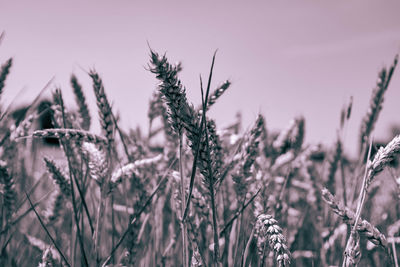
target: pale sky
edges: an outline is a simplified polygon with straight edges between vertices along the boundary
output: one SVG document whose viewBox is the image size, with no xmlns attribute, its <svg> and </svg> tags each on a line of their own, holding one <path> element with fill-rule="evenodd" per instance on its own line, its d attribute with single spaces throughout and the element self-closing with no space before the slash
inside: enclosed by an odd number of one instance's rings
<svg viewBox="0 0 400 267">
<path fill-rule="evenodd" d="M 268 129 L 280 129 L 286 126 L 290 119 L 298 115 L 304 115 L 306 119 L 306 141 L 333 144 L 339 124 L 340 110 L 350 97 L 354 96 L 353 115 L 348 126 L 345 143 L 350 152 L 356 148 L 361 117 L 366 113 L 372 89 L 375 85 L 378 71 L 384 66 L 389 66 L 400 49 L 400 1 L 295 1 L 275 4 L 270 1 L 180 1 L 0 1 L 0 32 L 5 31 L 6 35 L 0 47 L 0 63 L 12 56 L 15 61 L 2 98 L 2 103 L 9 103 L 21 89 L 26 88 L 17 98 L 18 103 L 31 101 L 51 78 L 56 77 L 51 87 L 60 86 L 65 96 L 73 103 L 69 79 L 73 71 L 82 83 L 91 106 L 91 113 L 94 118 L 97 113 L 90 80 L 85 71 L 94 67 L 102 76 L 108 96 L 115 110 L 120 112 L 123 126 L 130 127 L 142 126 L 146 131 L 148 103 L 157 82 L 154 75 L 145 70 L 149 60 L 148 42 L 152 48 L 161 53 L 166 52 L 171 62 L 181 61 L 184 68 L 180 77 L 187 89 L 189 99 L 196 104 L 200 103 L 199 73 L 207 77 L 213 52 L 218 49 L 213 82 L 214 87 L 227 78 L 231 79 L 232 86 L 213 108 L 209 115 L 221 126 L 234 122 L 236 111 L 242 111 L 245 127 L 250 126 L 258 112 L 265 114 Z M 399 123 L 400 77 L 398 68 L 393 76 L 375 134 L 377 138 L 388 138 L 390 123 Z M 97 120 L 92 130 L 98 131 Z"/>
</svg>

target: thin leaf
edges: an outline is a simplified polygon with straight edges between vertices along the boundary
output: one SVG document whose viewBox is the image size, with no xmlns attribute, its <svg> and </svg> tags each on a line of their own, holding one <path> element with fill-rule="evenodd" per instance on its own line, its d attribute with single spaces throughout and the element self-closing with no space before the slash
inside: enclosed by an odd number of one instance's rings
<svg viewBox="0 0 400 267">
<path fill-rule="evenodd" d="M 51 240 L 53 244 L 64 261 L 68 266 L 71 266 L 64 255 L 61 251 L 57 244 L 49 232 L 47 228 L 43 222 L 40 216 L 36 210 L 28 194 L 25 192 L 27 199 L 28 200 L 30 205 L 38 219 L 42 227 Z"/>
</svg>

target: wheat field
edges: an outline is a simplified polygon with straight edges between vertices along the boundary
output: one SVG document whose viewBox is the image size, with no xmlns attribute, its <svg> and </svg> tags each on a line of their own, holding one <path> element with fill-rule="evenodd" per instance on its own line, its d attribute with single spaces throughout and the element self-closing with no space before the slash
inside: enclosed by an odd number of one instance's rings
<svg viewBox="0 0 400 267">
<path fill-rule="evenodd" d="M 160 54 L 150 49 L 147 67 L 158 84 L 149 103 L 148 111 L 149 133 L 140 130 L 119 128 L 119 117 L 107 98 L 107 89 L 96 69 L 89 70 L 86 77 L 92 81 L 93 88 L 83 88 L 75 75 L 71 74 L 70 87 L 76 97 L 76 106 L 64 105 L 63 92 L 58 88 L 52 88 L 52 99 L 45 101 L 39 96 L 20 113 L 1 105 L 0 132 L 0 222 L 0 266 L 261 266 L 398 266 L 400 235 L 400 174 L 398 163 L 400 136 L 395 136 L 386 144 L 377 145 L 372 137 L 398 58 L 378 72 L 378 80 L 372 92 L 370 103 L 359 129 L 348 129 L 347 125 L 352 113 L 352 100 L 338 112 L 337 141 L 329 146 L 304 143 L 306 118 L 299 116 L 288 122 L 287 128 L 277 132 L 268 129 L 268 121 L 262 113 L 256 116 L 251 126 L 243 125 L 240 116 L 228 127 L 220 128 L 207 113 L 230 88 L 231 81 L 222 81 L 216 88 L 212 87 L 216 54 L 212 59 L 209 76 L 199 79 L 203 105 L 195 107 L 186 96 L 185 88 L 179 78 L 181 64 L 171 64 L 165 54 Z M 359 132 L 357 158 L 349 157 L 343 144 L 345 130 Z M 7 77 L 14 65 L 11 58 L 0 66 L 0 95 L 6 88 Z M 90 114 L 85 94 L 92 89 L 95 95 L 99 114 Z M 91 132 L 92 121 L 99 119 L 102 132 Z M 40 124 L 46 115 L 49 120 L 46 127 Z"/>
</svg>

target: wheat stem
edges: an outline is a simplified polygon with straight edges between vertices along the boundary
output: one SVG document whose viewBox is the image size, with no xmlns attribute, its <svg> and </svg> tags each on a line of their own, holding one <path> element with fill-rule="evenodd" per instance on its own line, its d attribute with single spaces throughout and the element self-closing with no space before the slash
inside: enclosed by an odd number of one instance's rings
<svg viewBox="0 0 400 267">
<path fill-rule="evenodd" d="M 232 218 L 228 220 L 228 221 L 220 232 L 219 235 L 221 238 L 223 235 L 229 228 L 238 217 L 238 216 L 242 214 L 247 207 L 251 204 L 260 192 L 261 191 L 261 187 L 260 189 L 258 189 L 256 193 L 245 203 L 244 204 L 241 208 L 241 209 L 236 212 Z"/>
<path fill-rule="evenodd" d="M 217 213 L 215 197 L 215 181 L 214 181 L 216 177 L 212 177 L 213 173 L 211 165 L 211 161 L 208 159 L 207 164 L 208 174 L 210 177 L 207 177 L 208 181 L 208 187 L 210 195 L 212 212 L 213 233 L 214 239 L 214 260 L 215 266 L 219 266 L 219 245 L 218 232 Z M 207 158 L 211 159 L 210 155 L 209 138 L 208 134 L 207 127 L 205 127 L 205 138 L 206 150 Z M 209 91 L 213 70 L 215 59 L 216 52 L 215 51 L 213 58 L 207 86 L 207 91 Z M 203 88 L 201 82 L 201 87 L 203 103 L 203 107 L 205 106 L 205 100 L 208 96 L 203 97 Z M 206 118 L 206 110 L 204 108 L 204 115 Z"/>
<path fill-rule="evenodd" d="M 185 183 L 184 179 L 183 148 L 183 137 L 181 133 L 179 135 L 179 166 L 180 178 L 181 200 L 181 212 L 182 218 L 184 214 L 185 210 L 185 205 L 186 201 L 185 196 Z M 189 259 L 188 250 L 187 237 L 186 232 L 187 234 L 187 228 L 183 220 L 183 218 L 181 221 L 182 240 L 183 266 L 186 267 L 189 265 Z"/>
<path fill-rule="evenodd" d="M 397 256 L 396 247 L 394 240 L 393 239 L 391 243 L 392 247 L 392 251 L 394 252 L 392 252 L 394 260 L 395 266 L 395 267 L 399 267 L 398 262 Z"/>
<path fill-rule="evenodd" d="M 60 137 L 61 142 L 65 152 L 66 152 L 69 171 L 71 198 L 72 198 L 73 210 L 75 222 L 77 229 L 77 234 L 79 241 L 82 255 L 84 260 L 85 266 L 89 266 L 88 263 L 85 251 L 84 244 L 79 225 L 78 212 L 76 204 L 76 201 L 73 181 L 76 180 L 76 185 L 81 196 L 82 196 L 80 188 L 77 182 L 76 171 L 72 166 L 72 159 L 75 160 L 75 157 L 72 156 L 73 154 L 69 145 L 69 139 L 64 140 L 64 138 Z M 65 111 L 64 106 L 64 102 L 62 96 L 61 90 L 57 88 L 54 95 L 57 102 L 60 105 L 62 114 L 62 121 L 65 128 L 66 124 L 66 119 L 64 111 Z M 81 201 L 84 201 L 83 197 Z"/>
<path fill-rule="evenodd" d="M 130 231 L 132 226 L 133 226 L 140 217 L 147 207 L 151 202 L 153 198 L 156 194 L 162 187 L 168 176 L 169 171 L 171 167 L 175 162 L 175 160 L 164 174 L 160 181 L 149 197 L 147 199 L 143 205 L 134 215 L 127 228 L 118 241 L 111 251 L 109 256 L 107 258 L 102 265 L 102 267 L 106 267 L 107 264 L 111 259 L 115 252 L 120 246 Z"/>
<path fill-rule="evenodd" d="M 360 191 L 354 222 L 354 225 L 352 226 L 351 233 L 346 245 L 343 263 L 342 266 L 348 266 L 351 264 L 357 265 L 358 260 L 361 256 L 359 250 L 359 237 L 357 232 L 357 228 L 360 217 L 360 215 L 364 205 L 367 187 L 367 173 L 368 169 L 366 165 L 361 188 Z M 368 155 L 368 160 L 371 153 L 372 143 L 371 139 Z"/>
</svg>

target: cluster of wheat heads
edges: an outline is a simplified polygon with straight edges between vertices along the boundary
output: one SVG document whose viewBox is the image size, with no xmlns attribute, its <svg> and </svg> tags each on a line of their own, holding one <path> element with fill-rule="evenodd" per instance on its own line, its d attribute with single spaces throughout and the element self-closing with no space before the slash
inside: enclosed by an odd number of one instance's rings
<svg viewBox="0 0 400 267">
<path fill-rule="evenodd" d="M 387 89 L 397 61 L 388 69 L 384 68 L 372 96 L 370 108 L 362 122 L 360 133 L 360 152 L 358 160 L 347 158 L 343 145 L 344 131 L 351 116 L 352 102 L 342 110 L 337 139 L 332 147 L 304 144 L 305 117 L 295 117 L 281 132 L 268 131 L 266 118 L 260 113 L 249 128 L 244 130 L 240 118 L 230 126 L 219 128 L 207 112 L 230 87 L 230 81 L 222 82 L 216 89 L 211 88 L 215 59 L 214 54 L 207 84 L 200 79 L 201 105 L 195 108 L 187 98 L 185 88 L 178 76 L 183 66 L 169 63 L 167 57 L 151 50 L 148 69 L 159 82 L 150 101 L 148 134 L 144 134 L 138 129 L 122 129 L 106 94 L 105 85 L 95 69 L 89 72 L 97 105 L 102 133 L 90 132 L 92 120 L 83 89 L 75 75 L 71 75 L 71 86 L 76 96 L 76 108 L 66 109 L 61 89 L 55 89 L 50 107 L 54 129 L 35 129 L 35 122 L 39 117 L 36 100 L 17 118 L 12 117 L 8 109 L 1 108 L 0 133 L 0 191 L 1 197 L 0 266 L 341 266 L 397 266 L 397 249 L 400 238 L 399 174 L 396 161 L 400 148 L 400 137 L 396 137 L 374 155 L 368 155 L 371 134 L 382 106 L 384 93 Z M 51 154 L 34 153 L 43 137 L 58 139 L 62 160 Z M 12 64 L 12 58 L 0 67 L 0 94 L 3 89 Z M 39 156 L 39 170 L 27 168 L 27 162 L 32 161 Z"/>
</svg>

